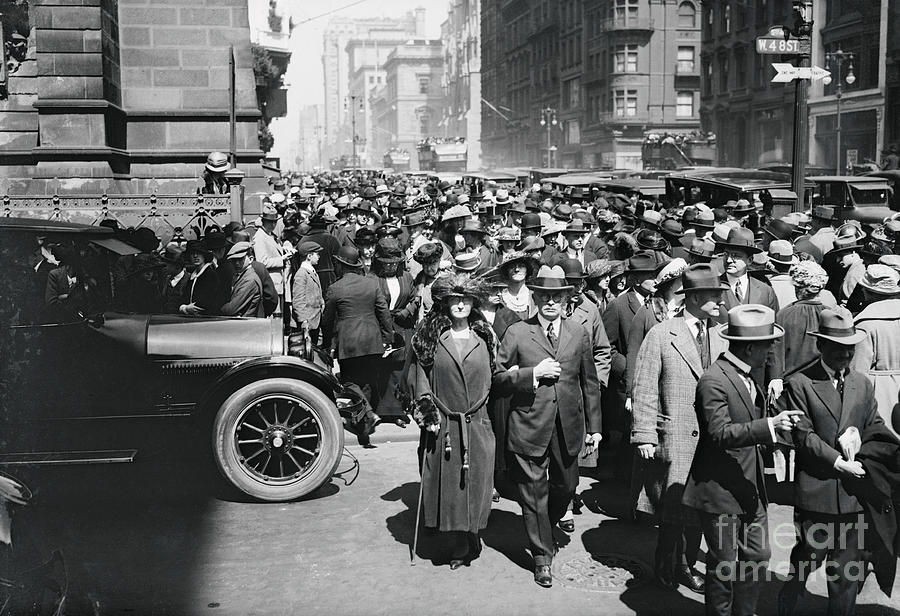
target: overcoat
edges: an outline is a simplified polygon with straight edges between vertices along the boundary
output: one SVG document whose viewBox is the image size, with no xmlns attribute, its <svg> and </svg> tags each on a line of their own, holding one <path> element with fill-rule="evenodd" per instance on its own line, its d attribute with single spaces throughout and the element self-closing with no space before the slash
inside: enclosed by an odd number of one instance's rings
<svg viewBox="0 0 900 616">
<path fill-rule="evenodd" d="M 847 492 L 834 466 L 835 460 L 842 455 L 838 437 L 850 426 L 856 427 L 861 435 L 867 427 L 883 423 L 873 403 L 873 386 L 865 376 L 852 370 L 845 376 L 843 400 L 817 357 L 813 362 L 787 379 L 785 386 L 788 408 L 802 410 L 804 414 L 792 435 L 797 454 L 794 488 L 794 506 L 798 509 L 811 512 L 837 515 L 854 513 L 864 510 L 858 499 Z"/>
<path fill-rule="evenodd" d="M 321 324 L 324 348 L 329 349 L 332 341 L 336 337 L 337 359 L 355 358 L 370 355 L 381 355 L 392 340 L 392 322 L 386 301 L 377 283 L 373 280 L 352 272 L 347 272 L 329 288 L 326 296 L 325 307 Z"/>
<path fill-rule="evenodd" d="M 194 303 L 204 310 L 203 316 L 218 315 L 221 307 L 221 293 L 218 278 L 215 267 L 210 263 L 205 268 L 195 279 L 190 274 L 186 274 L 188 280 L 185 287 L 182 303 L 187 304 Z"/>
<path fill-rule="evenodd" d="M 392 332 L 393 346 L 398 347 L 401 342 L 404 347 L 409 345 L 415 325 L 421 300 L 415 292 L 414 281 L 408 272 L 402 271 L 398 277 L 399 291 L 393 308 L 390 312 L 392 323 Z M 382 391 L 376 411 L 382 418 L 405 416 L 403 406 L 396 394 L 398 387 L 402 387 L 405 373 L 403 367 L 406 354 L 398 352 L 381 363 L 380 384 Z M 391 302 L 390 291 L 386 279 L 371 273 L 366 276 L 377 283 L 389 307 Z"/>
<path fill-rule="evenodd" d="M 773 344 L 764 367 L 754 368 L 753 376 L 757 383 L 765 387 L 772 379 L 782 379 L 784 375 L 783 356 L 781 349 L 782 340 L 778 339 Z M 774 290 L 766 283 L 756 278 L 752 275 L 748 275 L 748 289 L 745 293 L 743 304 L 760 304 L 768 307 L 777 313 L 779 309 L 778 300 Z M 739 304 L 733 291 L 729 288 L 722 294 L 723 307 L 720 311 L 720 323 L 727 323 L 727 312 Z M 721 279 L 724 283 L 728 284 L 727 276 L 723 275 Z"/>
<path fill-rule="evenodd" d="M 797 300 L 776 313 L 776 323 L 784 329 L 784 334 L 779 351 L 783 354 L 784 375 L 789 375 L 819 356 L 816 344 L 816 338 L 806 333 L 818 330 L 818 315 L 827 307 L 817 299 Z"/>
<path fill-rule="evenodd" d="M 701 357 L 694 338 L 682 315 L 662 322 L 651 328 L 640 347 L 637 357 L 632 401 L 633 425 L 631 435 L 631 444 L 656 444 L 655 458 L 639 463 L 640 492 L 638 496 L 637 509 L 673 524 L 682 524 L 691 519 L 681 505 L 682 495 L 699 440 L 699 426 L 695 405 L 697 385 L 703 373 Z M 719 334 L 721 327 L 709 327 L 708 341 L 712 360 L 727 350 L 727 343 Z"/>
<path fill-rule="evenodd" d="M 320 276 L 315 272 L 311 272 L 301 265 L 297 267 L 293 277 L 292 290 L 292 310 L 297 323 L 307 322 L 309 328 L 314 330 L 319 328 L 324 307 L 324 299 Z"/>
<path fill-rule="evenodd" d="M 605 390 L 603 404 L 607 420 L 606 429 L 620 429 L 627 432 L 630 421 L 624 410 L 626 394 L 627 348 L 630 329 L 635 315 L 642 306 L 642 302 L 633 290 L 629 289 L 610 302 L 602 316 L 603 323 L 611 347 L 611 364 L 608 386 Z"/>
<path fill-rule="evenodd" d="M 735 366 L 723 357 L 719 357 L 703 375 L 698 383 L 695 408 L 697 412 L 700 438 L 685 488 L 682 503 L 704 512 L 716 514 L 754 515 L 760 503 L 765 507 L 768 503 L 764 478 L 764 464 L 758 445 L 773 443 L 769 423 L 761 406 L 765 400 L 765 393 L 756 385 L 756 404 L 752 403 L 750 395 Z"/>
<path fill-rule="evenodd" d="M 587 331 L 581 325 L 562 319 L 556 352 L 550 345 L 537 316 L 515 323 L 508 328 L 499 348 L 497 362 L 499 370 L 493 381 L 499 393 L 512 392 L 508 425 L 507 447 L 510 451 L 524 456 L 539 457 L 546 454 L 556 425 L 560 425 L 560 449 L 573 456 L 580 452 L 584 443 L 585 431 L 596 433 L 601 431 L 602 420 L 599 397 L 599 384 Z M 541 381 L 535 389 L 533 382 L 534 367 L 545 358 L 554 358 L 561 364 L 561 375 L 556 382 Z"/>
<path fill-rule="evenodd" d="M 463 531 L 475 533 L 486 527 L 491 507 L 494 465 L 495 440 L 487 410 L 487 401 L 492 375 L 489 352 L 485 341 L 473 331 L 458 349 L 448 329 L 440 334 L 435 348 L 433 365 L 425 368 L 415 356 L 410 385 L 413 400 L 431 394 L 453 413 L 463 413 L 474 408 L 467 420 L 440 412 L 440 429 L 438 433 L 424 432 L 424 450 L 422 464 L 424 526 L 444 531 Z M 463 470 L 463 430 L 467 432 L 468 471 Z M 446 446 L 449 437 L 449 452 Z"/>
<path fill-rule="evenodd" d="M 609 379 L 611 357 L 610 344 L 603 325 L 601 316 L 595 304 L 581 295 L 579 302 L 567 318 L 574 322 L 580 323 L 587 331 L 591 342 L 594 361 L 599 381 L 601 386 L 606 386 Z"/>
<path fill-rule="evenodd" d="M 268 271 L 277 292 L 280 296 L 284 294 L 284 275 L 283 275 L 285 263 L 283 250 L 276 238 L 268 234 L 264 229 L 260 228 L 253 234 L 252 241 L 255 259 L 264 265 Z"/>
<path fill-rule="evenodd" d="M 892 421 L 893 417 L 900 418 L 900 343 L 900 300 L 892 299 L 871 303 L 855 317 L 856 329 L 868 334 L 856 347 L 851 367 L 865 375 L 872 381 L 876 403 L 880 414 L 886 425 L 895 430 Z"/>
<path fill-rule="evenodd" d="M 221 313 L 226 316 L 255 317 L 261 318 L 265 316 L 262 301 L 262 284 L 252 267 L 249 265 L 242 270 L 232 286 L 230 297 L 221 309 Z"/>
</svg>

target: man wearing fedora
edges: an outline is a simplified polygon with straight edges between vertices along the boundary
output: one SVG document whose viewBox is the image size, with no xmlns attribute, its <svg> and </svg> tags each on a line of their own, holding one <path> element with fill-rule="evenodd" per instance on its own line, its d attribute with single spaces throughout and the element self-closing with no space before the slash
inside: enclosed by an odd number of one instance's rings
<svg viewBox="0 0 900 616">
<path fill-rule="evenodd" d="M 752 370 L 764 364 L 774 342 L 783 335 L 783 330 L 775 324 L 775 312 L 766 306 L 755 304 L 741 304 L 728 311 L 727 327 L 719 334 L 729 342 L 729 350 L 716 359 L 700 378 L 696 391 L 696 410 L 699 428 L 699 441 L 685 487 L 682 503 L 697 510 L 703 535 L 708 547 L 706 562 L 705 601 L 707 614 L 746 616 L 754 615 L 759 592 L 765 576 L 770 552 L 768 539 L 767 504 L 763 461 L 759 445 L 776 443 L 776 432 L 789 434 L 800 411 L 786 409 L 773 417 L 766 417 L 766 396 L 751 375 Z"/>
<path fill-rule="evenodd" d="M 378 377 L 380 373 L 378 369 L 382 356 L 393 340 L 393 325 L 387 301 L 377 281 L 363 275 L 363 264 L 358 252 L 354 247 L 345 246 L 340 248 L 335 257 L 340 277 L 331 286 L 326 294 L 321 326 L 323 345 L 326 350 L 336 349 L 334 356 L 339 362 L 342 381 L 357 384 L 363 391 L 373 409 L 378 405 Z"/>
<path fill-rule="evenodd" d="M 257 317 L 261 318 L 265 316 L 262 299 L 262 283 L 252 268 L 251 264 L 254 259 L 250 242 L 238 242 L 231 247 L 226 255 L 226 259 L 230 262 L 231 268 L 234 273 L 231 286 L 230 295 L 221 308 L 221 313 L 226 316 L 251 317 Z"/>
<path fill-rule="evenodd" d="M 819 357 L 789 377 L 786 384 L 786 408 L 802 410 L 793 439 L 797 451 L 794 487 L 794 516 L 797 540 L 790 557 L 789 579 L 778 595 L 778 614 L 786 616 L 793 613 L 798 599 L 804 592 L 806 581 L 822 563 L 827 568 L 828 616 L 854 615 L 857 594 L 866 576 L 866 557 L 864 551 L 864 533 L 866 526 L 862 503 L 846 489 L 866 474 L 862 464 L 855 458 L 861 446 L 861 433 L 870 426 L 883 423 L 876 406 L 873 385 L 862 373 L 850 369 L 855 346 L 866 338 L 865 332 L 857 331 L 849 312 L 840 308 L 823 310 L 819 316 L 818 330 L 807 332 L 816 338 Z"/>
<path fill-rule="evenodd" d="M 854 307 L 849 305 L 850 299 L 858 283 L 865 275 L 866 267 L 859 253 L 861 248 L 855 235 L 839 235 L 835 237 L 832 249 L 826 253 L 823 264 L 829 275 L 829 284 L 828 288 L 835 296 L 839 304 L 846 306 L 854 313 Z"/>
<path fill-rule="evenodd" d="M 600 442 L 601 416 L 598 378 L 587 331 L 579 324 L 562 318 L 562 313 L 572 287 L 566 283 L 564 271 L 559 267 L 543 266 L 529 284 L 538 311 L 534 317 L 511 325 L 504 336 L 497 355 L 498 372 L 494 381 L 499 393 L 511 393 L 506 449 L 512 453 L 511 472 L 518 485 L 519 498 L 534 564 L 534 581 L 545 588 L 552 585 L 551 563 L 556 551 L 552 530 L 565 513 L 579 482 L 578 457 L 586 443 L 590 454 Z"/>
<path fill-rule="evenodd" d="M 659 519 L 655 569 L 656 579 L 664 588 L 674 590 L 681 583 L 695 592 L 703 592 L 703 580 L 693 568 L 699 551 L 701 535 L 697 514 L 680 503 L 699 439 L 699 426 L 695 406 L 697 383 L 707 369 L 727 348 L 727 342 L 720 336 L 717 324 L 722 294 L 726 288 L 719 278 L 716 270 L 708 264 L 695 264 L 683 274 L 683 288 L 677 292 L 685 297 L 682 315 L 656 324 L 647 334 L 638 352 L 632 397 L 633 422 L 630 442 L 636 446 L 641 461 L 639 477 L 640 489 L 636 509 Z"/>
<path fill-rule="evenodd" d="M 881 418 L 900 436 L 900 357 L 900 273 L 888 266 L 880 263 L 869 265 L 859 284 L 863 291 L 866 306 L 855 318 L 856 328 L 863 336 L 856 348 L 851 367 L 869 378 L 873 384 L 876 405 Z"/>
<path fill-rule="evenodd" d="M 561 236 L 562 240 L 555 255 L 554 253 L 546 262 L 551 266 L 559 264 L 568 259 L 576 260 L 581 264 L 582 268 L 586 267 L 588 263 L 597 259 L 597 256 L 592 252 L 585 249 L 585 240 L 591 229 L 580 219 L 574 219 L 567 223 L 565 227 L 561 231 Z"/>
<path fill-rule="evenodd" d="M 724 271 L 722 279 L 728 287 L 723 297 L 724 311 L 719 321 L 724 322 L 728 311 L 739 305 L 762 304 L 777 314 L 779 307 L 777 296 L 771 286 L 749 275 L 748 271 L 754 255 L 763 252 L 755 243 L 752 230 L 739 227 L 733 227 L 728 230 L 726 238 L 717 242 L 717 249 L 723 257 Z M 766 388 L 768 396 L 773 399 L 780 397 L 783 387 L 783 363 L 778 340 L 772 347 L 766 363 L 754 368 L 754 377 L 758 383 Z"/>
<path fill-rule="evenodd" d="M 498 264 L 499 260 L 496 252 L 485 244 L 485 239 L 487 231 L 481 221 L 468 219 L 464 223 L 460 230 L 465 243 L 465 252 L 478 255 L 478 266 L 475 271 L 474 275 L 483 274 Z"/>
<path fill-rule="evenodd" d="M 256 259 L 266 267 L 279 296 L 279 308 L 275 311 L 276 316 L 281 315 L 284 307 L 284 274 L 285 266 L 294 252 L 284 249 L 275 233 L 276 225 L 281 219 L 276 210 L 268 205 L 261 214 L 261 226 L 253 236 L 252 247 Z"/>
</svg>

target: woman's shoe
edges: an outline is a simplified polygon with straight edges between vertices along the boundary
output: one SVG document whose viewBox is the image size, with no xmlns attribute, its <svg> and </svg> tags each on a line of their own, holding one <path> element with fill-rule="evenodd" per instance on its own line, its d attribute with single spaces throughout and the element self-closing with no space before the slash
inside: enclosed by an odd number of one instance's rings
<svg viewBox="0 0 900 616">
<path fill-rule="evenodd" d="M 491 501 L 495 503 L 499 503 L 500 501 L 500 493 L 495 489 L 492 490 L 492 494 Z"/>
<path fill-rule="evenodd" d="M 450 570 L 456 570 L 460 568 L 466 564 L 466 559 L 450 559 Z"/>
<path fill-rule="evenodd" d="M 408 426 L 408 422 L 401 418 L 397 418 L 399 419 L 394 420 L 395 425 L 396 425 L 401 428 L 405 428 Z"/>
</svg>

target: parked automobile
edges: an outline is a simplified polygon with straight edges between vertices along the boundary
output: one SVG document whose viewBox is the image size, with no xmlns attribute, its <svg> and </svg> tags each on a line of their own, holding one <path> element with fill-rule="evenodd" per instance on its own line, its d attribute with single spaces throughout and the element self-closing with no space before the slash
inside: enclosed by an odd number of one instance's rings
<svg viewBox="0 0 900 616">
<path fill-rule="evenodd" d="M 858 220 L 862 225 L 874 226 L 882 223 L 884 219 L 894 214 L 898 206 L 893 200 L 893 191 L 887 178 L 868 176 L 814 176 L 806 179 L 814 184 L 812 199 L 812 205 L 826 205 L 835 208 L 835 213 L 839 220 Z"/>
<path fill-rule="evenodd" d="M 104 247 L 112 238 L 112 231 L 104 227 L 22 218 L 0 218 L 0 289 L 0 435 L 0 464 L 48 464 L 132 462 L 139 455 L 138 443 L 148 422 L 172 422 L 187 417 L 201 430 L 195 447 L 207 449 L 222 476 L 242 493 L 263 501 L 285 501 L 305 496 L 330 480 L 342 455 L 344 426 L 354 427 L 365 401 L 343 388 L 330 370 L 330 360 L 299 339 L 290 354 L 278 320 L 258 318 L 195 317 L 167 314 L 123 314 L 102 310 L 59 322 L 46 322 L 39 316 L 44 290 L 34 287 L 34 256 L 39 235 L 49 242 L 70 242 L 88 262 L 81 276 L 95 284 L 97 294 L 108 301 L 117 294 L 112 265 L 117 256 Z"/>
</svg>

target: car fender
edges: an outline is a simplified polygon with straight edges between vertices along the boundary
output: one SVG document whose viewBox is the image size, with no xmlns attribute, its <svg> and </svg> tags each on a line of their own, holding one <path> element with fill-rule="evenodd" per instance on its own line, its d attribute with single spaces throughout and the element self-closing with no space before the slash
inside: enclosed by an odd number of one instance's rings
<svg viewBox="0 0 900 616">
<path fill-rule="evenodd" d="M 292 378 L 309 383 L 320 390 L 334 402 L 336 393 L 341 387 L 337 379 L 326 369 L 306 360 L 290 356 L 273 356 L 252 358 L 236 364 L 223 374 L 210 385 L 194 408 L 194 416 L 199 419 L 205 418 L 216 412 L 224 400 L 237 389 L 255 381 L 270 378 Z"/>
</svg>

